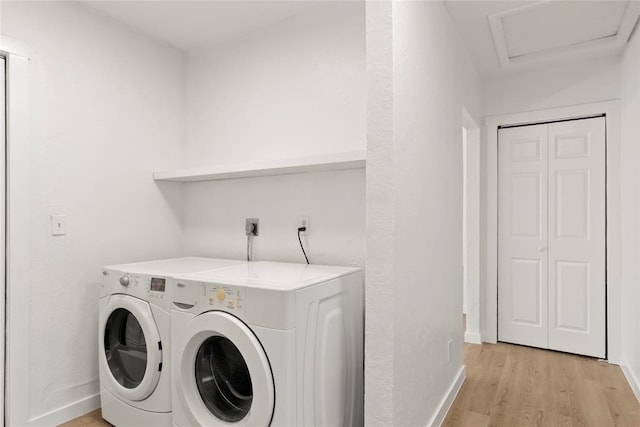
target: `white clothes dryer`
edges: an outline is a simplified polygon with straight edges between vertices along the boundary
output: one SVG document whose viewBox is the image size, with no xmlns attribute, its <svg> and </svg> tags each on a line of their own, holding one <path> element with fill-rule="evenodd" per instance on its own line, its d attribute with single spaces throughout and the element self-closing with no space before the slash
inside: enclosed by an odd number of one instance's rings
<svg viewBox="0 0 640 427">
<path fill-rule="evenodd" d="M 356 268 L 264 262 L 251 262 L 221 270 L 175 277 L 172 293 L 172 373 L 174 381 L 172 395 L 174 424 L 179 427 L 212 426 L 361 426 L 363 422 L 363 278 L 361 270 Z"/>
<path fill-rule="evenodd" d="M 238 261 L 191 257 L 103 267 L 104 279 L 100 289 L 99 312 L 99 370 L 102 412 L 103 418 L 116 426 L 171 426 L 170 329 L 170 299 L 168 295 L 170 288 L 168 282 L 173 275 L 227 267 L 243 263 Z"/>
</svg>

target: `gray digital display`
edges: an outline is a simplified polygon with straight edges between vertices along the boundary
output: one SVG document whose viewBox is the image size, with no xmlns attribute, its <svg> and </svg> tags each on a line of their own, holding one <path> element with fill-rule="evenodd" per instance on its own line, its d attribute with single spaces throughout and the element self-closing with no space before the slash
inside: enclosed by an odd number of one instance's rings
<svg viewBox="0 0 640 427">
<path fill-rule="evenodd" d="M 150 290 L 153 291 L 165 292 L 165 287 L 166 279 L 162 278 L 151 278 Z"/>
</svg>

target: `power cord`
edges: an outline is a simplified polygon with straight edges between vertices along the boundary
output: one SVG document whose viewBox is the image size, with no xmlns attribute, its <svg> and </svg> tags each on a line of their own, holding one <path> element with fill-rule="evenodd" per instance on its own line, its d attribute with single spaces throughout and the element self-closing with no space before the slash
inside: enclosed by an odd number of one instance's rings
<svg viewBox="0 0 640 427">
<path fill-rule="evenodd" d="M 298 230 L 298 238 L 300 245 L 302 251 L 305 258 L 307 264 L 309 264 L 309 261 L 301 241 L 301 232 L 306 231 L 306 227 L 300 227 L 296 230 Z"/>
<path fill-rule="evenodd" d="M 247 235 L 247 261 L 251 261 L 252 255 L 252 237 L 251 235 Z"/>
</svg>

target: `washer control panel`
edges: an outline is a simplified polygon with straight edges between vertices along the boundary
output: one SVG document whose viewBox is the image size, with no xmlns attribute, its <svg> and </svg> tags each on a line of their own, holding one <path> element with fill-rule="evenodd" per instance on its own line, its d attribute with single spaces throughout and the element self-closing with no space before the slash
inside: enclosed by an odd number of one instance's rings
<svg viewBox="0 0 640 427">
<path fill-rule="evenodd" d="M 165 295 L 167 278 L 161 277 L 153 277 L 143 276 L 145 290 L 148 294 L 150 299 L 164 299 Z"/>
<path fill-rule="evenodd" d="M 232 286 L 207 283 L 202 283 L 200 286 L 200 295 L 205 298 L 209 306 L 216 309 L 223 309 L 229 311 L 241 310 L 244 305 L 244 293 L 241 288 Z"/>
</svg>

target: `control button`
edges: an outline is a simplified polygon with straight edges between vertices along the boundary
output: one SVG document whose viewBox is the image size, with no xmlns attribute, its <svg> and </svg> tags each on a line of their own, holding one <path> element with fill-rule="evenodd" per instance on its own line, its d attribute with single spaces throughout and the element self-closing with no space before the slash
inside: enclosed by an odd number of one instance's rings
<svg viewBox="0 0 640 427">
<path fill-rule="evenodd" d="M 224 301 L 225 297 L 226 297 L 226 293 L 225 293 L 224 289 L 220 288 L 217 291 L 217 297 L 219 301 Z"/>
<path fill-rule="evenodd" d="M 126 286 L 125 287 L 129 285 L 130 281 L 129 275 L 124 275 L 120 277 L 119 282 L 122 286 Z"/>
</svg>

